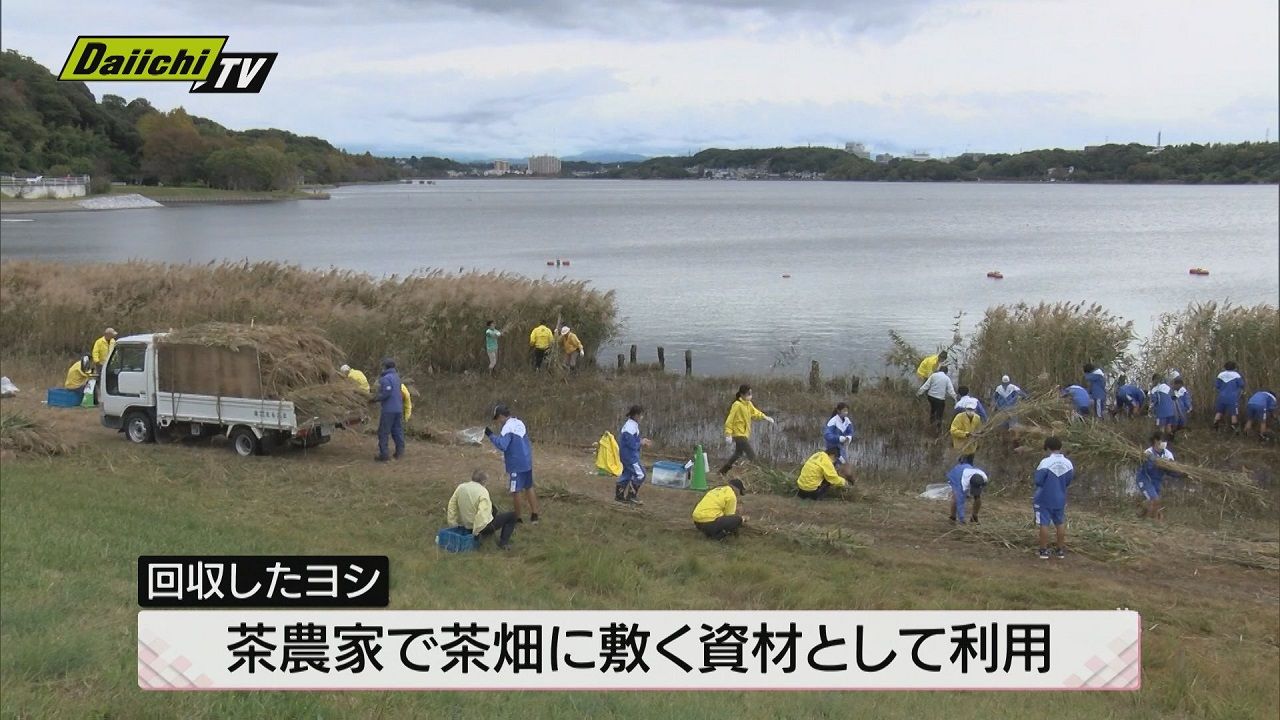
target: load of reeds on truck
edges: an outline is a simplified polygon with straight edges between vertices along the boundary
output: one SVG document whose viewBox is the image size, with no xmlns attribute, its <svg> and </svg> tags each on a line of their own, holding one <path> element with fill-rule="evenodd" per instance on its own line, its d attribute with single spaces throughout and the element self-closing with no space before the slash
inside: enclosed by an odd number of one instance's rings
<svg viewBox="0 0 1280 720">
<path fill-rule="evenodd" d="M 317 332 L 281 326 L 208 323 L 176 331 L 134 335 L 118 339 L 102 371 L 100 399 L 103 426 L 121 430 L 129 441 L 140 444 L 165 439 L 226 437 L 238 455 L 266 454 L 282 446 L 314 447 L 329 441 L 336 427 L 359 423 L 368 409 L 368 395 L 336 374 L 342 359 L 340 350 Z"/>
</svg>

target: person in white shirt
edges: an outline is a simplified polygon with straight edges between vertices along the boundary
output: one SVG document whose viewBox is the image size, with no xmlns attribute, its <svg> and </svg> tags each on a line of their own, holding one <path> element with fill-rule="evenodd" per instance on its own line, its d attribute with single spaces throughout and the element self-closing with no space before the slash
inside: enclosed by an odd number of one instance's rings
<svg viewBox="0 0 1280 720">
<path fill-rule="evenodd" d="M 930 422 L 940 431 L 945 412 L 945 401 L 947 397 L 956 399 L 956 392 L 951 380 L 947 374 L 948 366 L 942 364 L 933 374 L 928 377 L 916 393 L 927 397 L 930 407 Z"/>
</svg>

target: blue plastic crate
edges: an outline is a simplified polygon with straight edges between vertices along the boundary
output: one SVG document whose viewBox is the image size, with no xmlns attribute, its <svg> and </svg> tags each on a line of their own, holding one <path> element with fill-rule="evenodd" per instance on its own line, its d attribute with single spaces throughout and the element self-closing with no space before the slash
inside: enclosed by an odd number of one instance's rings
<svg viewBox="0 0 1280 720">
<path fill-rule="evenodd" d="M 463 526 L 444 528 L 438 532 L 436 540 L 437 546 L 448 552 L 466 552 L 476 550 L 478 546 L 478 539 L 468 530 Z"/>
<path fill-rule="evenodd" d="M 78 391 L 62 388 L 49 388 L 47 392 L 47 403 L 49 407 L 79 407 L 83 398 L 83 393 Z"/>
</svg>

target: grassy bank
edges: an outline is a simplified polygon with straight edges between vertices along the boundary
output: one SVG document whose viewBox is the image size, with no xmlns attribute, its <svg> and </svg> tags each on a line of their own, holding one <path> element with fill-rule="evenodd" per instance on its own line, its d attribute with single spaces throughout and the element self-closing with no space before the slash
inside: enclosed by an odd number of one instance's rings
<svg viewBox="0 0 1280 720">
<path fill-rule="evenodd" d="M 149 186 L 113 187 L 112 194 L 139 194 L 164 204 L 239 202 L 261 202 L 306 199 L 328 199 L 327 193 L 304 190 L 274 191 L 243 191 L 201 187 Z"/>
<path fill-rule="evenodd" d="M 1176 527 L 1159 530 L 1081 510 L 1072 513 L 1082 553 L 1051 566 L 979 534 L 952 532 L 942 509 L 892 485 L 866 480 L 855 503 L 808 504 L 788 497 L 747 496 L 742 503 L 756 532 L 723 544 L 702 541 L 686 521 L 694 495 L 651 488 L 645 509 L 620 511 L 610 501 L 609 480 L 590 477 L 588 454 L 541 441 L 536 452 L 545 521 L 518 529 L 512 555 L 444 556 L 429 545 L 452 486 L 475 466 L 496 470 L 501 462 L 489 450 L 417 441 L 402 464 L 372 467 L 367 437 L 347 433 L 318 451 L 235 462 L 226 447 L 134 446 L 98 426 L 91 411 L 41 409 L 30 397 L 3 404 L 55 425 L 78 449 L 64 457 L 7 456 L 0 482 L 0 586 L 0 704 L 5 718 L 225 718 L 578 717 L 761 718 L 792 717 L 983 718 L 1020 716 L 1270 718 L 1279 700 L 1275 573 L 1175 552 L 1190 537 Z M 377 553 L 392 558 L 392 609 L 595 609 L 668 608 L 713 613 L 720 609 L 902 609 L 1137 608 L 1144 620 L 1144 689 L 1136 694 L 638 693 L 233 693 L 147 694 L 135 688 L 136 557 L 154 553 Z M 1025 500 L 993 493 L 985 511 L 992 528 L 1014 527 L 1016 538 L 1029 533 Z M 1105 549 L 1127 540 L 1124 558 Z"/>
</svg>

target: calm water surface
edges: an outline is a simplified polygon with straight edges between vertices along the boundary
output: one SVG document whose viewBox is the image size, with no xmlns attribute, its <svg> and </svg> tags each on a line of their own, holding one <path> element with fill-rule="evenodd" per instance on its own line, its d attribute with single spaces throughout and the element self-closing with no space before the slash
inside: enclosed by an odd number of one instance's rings
<svg viewBox="0 0 1280 720">
<path fill-rule="evenodd" d="M 1204 299 L 1275 303 L 1280 292 L 1280 197 L 1276 186 L 1238 187 L 553 180 L 470 181 L 340 188 L 326 201 L 32 215 L 33 222 L 0 222 L 2 257 L 88 262 L 137 258 L 170 262 L 203 262 L 222 259 L 277 260 L 324 268 L 335 266 L 382 275 L 424 268 L 502 270 L 533 276 L 570 276 L 616 292 L 623 326 L 617 343 L 603 349 L 602 362 L 633 341 L 652 360 L 655 345 L 665 345 L 671 363 L 691 347 L 698 372 L 803 371 L 813 357 L 830 372 L 879 372 L 891 328 L 923 347 L 946 341 L 957 312 L 970 328 L 991 304 L 1064 300 L 1097 302 L 1146 330 L 1156 314 Z M 572 260 L 569 269 L 546 268 L 545 261 L 557 257 Z M 1193 265 L 1211 269 L 1208 278 L 1187 275 Z M 993 268 L 1005 273 L 999 282 L 984 277 Z"/>
</svg>

